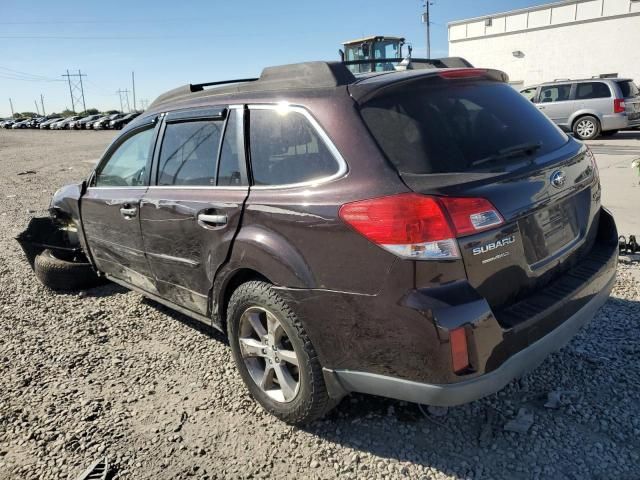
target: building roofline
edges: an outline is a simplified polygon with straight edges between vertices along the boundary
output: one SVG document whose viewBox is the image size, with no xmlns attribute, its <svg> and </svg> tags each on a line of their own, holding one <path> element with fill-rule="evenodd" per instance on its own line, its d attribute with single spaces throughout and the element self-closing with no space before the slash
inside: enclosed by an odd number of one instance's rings
<svg viewBox="0 0 640 480">
<path fill-rule="evenodd" d="M 556 7 L 589 2 L 594 0 L 572 0 L 566 1 L 560 1 L 519 9 L 507 11 L 503 11 L 491 14 L 488 14 L 476 17 L 448 22 L 448 27 L 465 24 L 478 21 L 500 17 L 538 11 Z"/>
</svg>

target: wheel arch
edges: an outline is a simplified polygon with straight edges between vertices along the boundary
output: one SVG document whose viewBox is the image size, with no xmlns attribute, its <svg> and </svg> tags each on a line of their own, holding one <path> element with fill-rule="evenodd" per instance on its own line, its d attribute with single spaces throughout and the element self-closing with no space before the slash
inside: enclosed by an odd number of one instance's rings
<svg viewBox="0 0 640 480">
<path fill-rule="evenodd" d="M 222 331 L 226 333 L 227 312 L 227 308 L 231 297 L 234 291 L 242 284 L 250 281 L 257 280 L 273 284 L 271 280 L 257 270 L 250 268 L 243 267 L 237 268 L 221 272 L 222 278 L 218 278 L 213 287 L 211 297 L 213 320 Z"/>
<path fill-rule="evenodd" d="M 570 131 L 571 129 L 572 131 L 576 123 L 579 119 L 585 116 L 592 116 L 596 118 L 602 126 L 603 115 L 593 110 L 587 109 L 582 109 L 573 113 L 569 120 Z"/>
</svg>

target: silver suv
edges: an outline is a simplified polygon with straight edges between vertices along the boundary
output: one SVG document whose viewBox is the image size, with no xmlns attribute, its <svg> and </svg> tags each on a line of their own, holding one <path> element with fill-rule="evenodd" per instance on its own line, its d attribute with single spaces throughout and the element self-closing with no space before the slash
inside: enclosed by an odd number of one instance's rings
<svg viewBox="0 0 640 480">
<path fill-rule="evenodd" d="M 520 92 L 531 101 L 554 122 L 565 131 L 572 131 L 574 135 L 582 140 L 594 139 L 599 135 L 608 136 L 613 135 L 622 129 L 640 126 L 640 91 L 632 80 L 616 78 L 595 78 L 582 80 L 566 80 L 550 82 L 526 88 Z"/>
</svg>

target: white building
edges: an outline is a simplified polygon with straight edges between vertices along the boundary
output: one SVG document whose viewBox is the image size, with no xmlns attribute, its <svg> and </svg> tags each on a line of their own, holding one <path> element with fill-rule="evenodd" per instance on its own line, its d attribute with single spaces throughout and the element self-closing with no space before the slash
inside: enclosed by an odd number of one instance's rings
<svg viewBox="0 0 640 480">
<path fill-rule="evenodd" d="M 621 77 L 630 77 L 640 84 L 640 0 L 570 0 L 454 22 L 448 24 L 449 55 L 464 57 L 477 67 L 497 68 L 506 72 L 514 86 L 525 86 L 561 78 L 588 78 L 602 74 L 616 73 Z"/>
</svg>

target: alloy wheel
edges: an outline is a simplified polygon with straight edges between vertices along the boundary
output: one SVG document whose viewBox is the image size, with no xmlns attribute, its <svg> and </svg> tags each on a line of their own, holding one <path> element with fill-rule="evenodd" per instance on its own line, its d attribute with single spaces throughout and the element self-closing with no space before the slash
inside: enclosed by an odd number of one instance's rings
<svg viewBox="0 0 640 480">
<path fill-rule="evenodd" d="M 594 133 L 596 128 L 595 124 L 592 121 L 584 119 L 586 120 L 582 120 L 577 124 L 576 129 L 577 132 L 580 137 L 585 138 L 591 137 Z"/>
<path fill-rule="evenodd" d="M 299 359 L 289 338 L 281 323 L 273 313 L 261 307 L 251 307 L 244 311 L 240 319 L 239 332 L 239 346 L 246 367 L 251 377 L 258 387 L 274 401 L 285 403 L 292 401 L 298 393 L 300 387 L 299 366 Z"/>
</svg>

